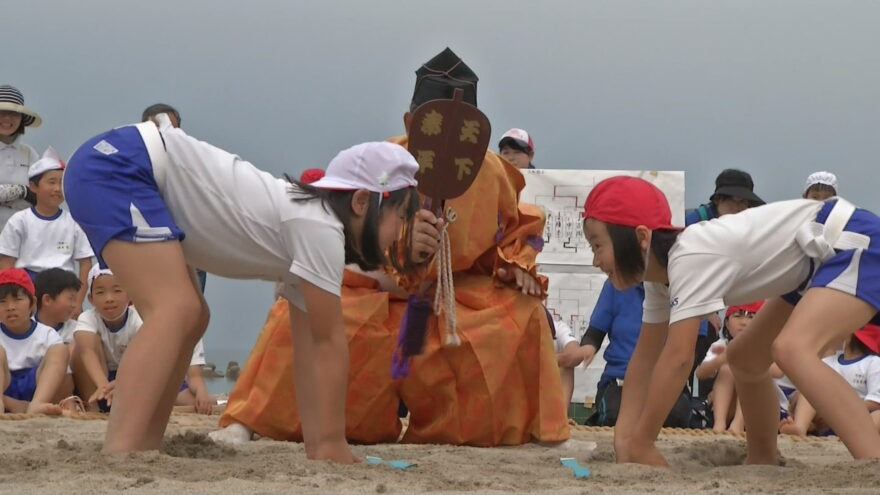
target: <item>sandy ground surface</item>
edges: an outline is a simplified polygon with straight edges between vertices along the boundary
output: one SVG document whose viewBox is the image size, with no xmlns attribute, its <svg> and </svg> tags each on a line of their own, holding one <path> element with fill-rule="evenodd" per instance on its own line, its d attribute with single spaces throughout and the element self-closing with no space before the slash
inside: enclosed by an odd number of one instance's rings
<svg viewBox="0 0 880 495">
<path fill-rule="evenodd" d="M 106 421 L 43 417 L 23 420 L 0 419 L 0 494 L 149 493 L 163 494 L 386 493 L 544 493 L 551 494 L 638 493 L 676 494 L 691 493 L 823 493 L 880 494 L 880 462 L 854 462 L 838 440 L 793 441 L 785 438 L 779 443 L 785 466 L 777 467 L 740 466 L 744 453 L 744 439 L 723 435 L 666 432 L 659 445 L 674 467 L 666 470 L 613 463 L 610 429 L 574 430 L 568 449 L 551 449 L 536 445 L 492 449 L 427 445 L 355 446 L 356 454 L 418 463 L 406 471 L 379 465 L 340 466 L 307 461 L 301 444 L 260 440 L 236 449 L 213 444 L 204 434 L 215 428 L 217 418 L 175 412 L 162 451 L 110 457 L 99 454 Z M 571 456 L 593 471 L 588 479 L 574 479 L 570 471 L 559 464 L 560 456 Z"/>
</svg>

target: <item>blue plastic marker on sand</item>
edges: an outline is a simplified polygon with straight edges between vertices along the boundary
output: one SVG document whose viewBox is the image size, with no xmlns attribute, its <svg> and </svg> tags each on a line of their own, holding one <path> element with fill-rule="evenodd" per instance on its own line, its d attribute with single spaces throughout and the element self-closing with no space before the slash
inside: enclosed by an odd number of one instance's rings
<svg viewBox="0 0 880 495">
<path fill-rule="evenodd" d="M 568 457 L 564 457 L 559 459 L 562 465 L 569 468 L 572 472 L 575 478 L 586 478 L 592 473 L 587 467 L 581 466 L 575 458 Z"/>
<path fill-rule="evenodd" d="M 414 467 L 418 464 L 415 463 L 410 463 L 406 461 L 400 460 L 385 461 L 381 458 L 372 456 L 366 456 L 367 463 L 376 465 L 383 464 L 395 469 L 405 470 L 409 468 Z"/>
</svg>

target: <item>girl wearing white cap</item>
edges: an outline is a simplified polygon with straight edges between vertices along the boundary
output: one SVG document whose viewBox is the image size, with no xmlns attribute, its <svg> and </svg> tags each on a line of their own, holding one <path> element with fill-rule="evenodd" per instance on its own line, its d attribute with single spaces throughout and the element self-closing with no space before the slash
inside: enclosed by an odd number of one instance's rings
<svg viewBox="0 0 880 495">
<path fill-rule="evenodd" d="M 339 295 L 344 265 L 355 262 L 363 270 L 373 270 L 386 263 L 385 252 L 400 238 L 409 243 L 408 230 L 418 205 L 415 177 L 419 165 L 403 147 L 389 143 L 364 143 L 340 152 L 328 165 L 325 177 L 310 185 L 290 184 L 261 171 L 239 157 L 191 137 L 161 114 L 154 121 L 117 128 L 90 139 L 71 156 L 63 185 L 71 213 L 85 231 L 102 265 L 107 262 L 145 319 L 141 334 L 130 346 L 120 366 L 104 450 L 110 452 L 158 449 L 180 383 L 195 345 L 207 326 L 208 310 L 193 281 L 190 265 L 229 278 L 282 280 L 282 295 L 289 301 L 296 356 L 295 377 L 307 457 L 342 462 L 355 462 L 345 439 L 344 410 L 348 362 Z"/>
<path fill-rule="evenodd" d="M 24 199 L 30 196 L 27 186 L 28 182 L 28 168 L 39 159 L 38 153 L 30 146 L 20 141 L 27 127 L 35 128 L 40 126 L 41 118 L 37 113 L 25 106 L 22 93 L 16 88 L 9 85 L 0 85 L 0 230 L 15 212 L 25 209 L 31 205 Z"/>
</svg>

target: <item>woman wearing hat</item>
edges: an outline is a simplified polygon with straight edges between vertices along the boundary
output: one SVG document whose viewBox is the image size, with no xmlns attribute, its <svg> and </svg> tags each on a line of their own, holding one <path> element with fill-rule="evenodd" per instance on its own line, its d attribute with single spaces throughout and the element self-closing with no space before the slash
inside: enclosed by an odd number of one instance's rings
<svg viewBox="0 0 880 495">
<path fill-rule="evenodd" d="M 21 137 L 27 127 L 39 127 L 41 119 L 37 113 L 25 106 L 22 93 L 16 88 L 9 85 L 0 85 L 0 230 L 14 213 L 31 205 L 24 199 L 30 195 L 28 188 L 28 169 L 39 157 L 36 151 L 30 146 L 21 142 Z"/>
</svg>

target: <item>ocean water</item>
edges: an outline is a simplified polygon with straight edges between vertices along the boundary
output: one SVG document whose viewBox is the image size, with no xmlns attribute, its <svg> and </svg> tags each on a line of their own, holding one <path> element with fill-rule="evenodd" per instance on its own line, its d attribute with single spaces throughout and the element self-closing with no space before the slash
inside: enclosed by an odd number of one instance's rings
<svg viewBox="0 0 880 495">
<path fill-rule="evenodd" d="M 242 369 L 250 351 L 250 348 L 230 348 L 219 346 L 212 346 L 210 336 L 206 336 L 205 344 L 206 350 L 206 361 L 210 362 L 215 364 L 217 372 L 225 374 L 229 361 L 237 361 L 239 365 Z M 209 377 L 205 376 L 205 382 L 209 392 L 215 394 L 228 393 L 234 385 L 234 381 L 228 379 L 224 377 Z"/>
</svg>

